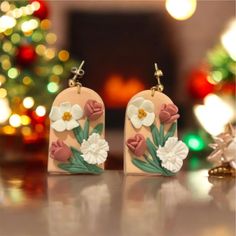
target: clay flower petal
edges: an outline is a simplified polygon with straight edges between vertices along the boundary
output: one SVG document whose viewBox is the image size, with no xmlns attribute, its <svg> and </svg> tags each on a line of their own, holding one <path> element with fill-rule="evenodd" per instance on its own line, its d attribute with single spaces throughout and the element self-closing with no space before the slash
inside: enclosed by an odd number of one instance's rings
<svg viewBox="0 0 236 236">
<path fill-rule="evenodd" d="M 107 159 L 109 148 L 108 144 L 105 140 L 101 138 L 99 134 L 95 133 L 94 133 L 89 136 L 88 140 L 83 140 L 81 147 L 82 156 L 86 162 L 87 162 L 90 164 L 99 164 L 103 163 Z"/>
<path fill-rule="evenodd" d="M 187 157 L 188 153 L 188 147 L 181 141 L 177 141 L 179 140 L 175 137 L 168 138 L 168 139 L 163 147 L 160 146 L 156 152 L 156 154 L 160 159 L 162 161 L 161 165 L 167 169 L 174 173 L 178 172 L 181 168 L 183 164 L 183 159 L 185 159 Z"/>
<path fill-rule="evenodd" d="M 50 119 L 52 122 L 51 127 L 58 132 L 62 132 L 66 130 L 71 130 L 79 126 L 79 123 L 76 121 L 79 119 L 83 116 L 83 111 L 79 105 L 77 104 L 72 105 L 72 104 L 68 102 L 63 102 L 65 103 L 62 103 L 58 106 L 53 106 L 49 115 Z"/>
<path fill-rule="evenodd" d="M 155 119 L 154 106 L 154 104 L 149 100 L 145 99 L 142 97 L 137 97 L 133 99 L 132 99 L 129 104 L 127 108 L 127 116 L 130 120 L 134 128 L 138 129 L 142 127 L 142 126 L 146 126 L 148 127 L 152 125 Z"/>
<path fill-rule="evenodd" d="M 146 147 L 146 142 L 144 136 L 140 134 L 136 134 L 133 138 L 129 138 L 126 142 L 126 144 L 130 151 L 134 153 L 137 156 L 141 156 L 145 153 Z"/>
<path fill-rule="evenodd" d="M 103 104 L 100 103 L 95 100 L 91 100 L 91 99 L 87 101 L 84 108 L 85 115 L 91 120 L 95 120 L 102 116 L 104 108 L 103 109 Z"/>
<path fill-rule="evenodd" d="M 159 114 L 159 118 L 161 123 L 165 123 L 167 124 L 175 122 L 180 116 L 178 113 L 178 107 L 176 105 L 172 104 L 162 104 L 161 109 Z"/>
<path fill-rule="evenodd" d="M 59 140 L 55 141 L 57 142 L 52 142 L 49 152 L 50 153 L 50 157 L 55 160 L 62 162 L 66 162 L 72 155 L 72 153 L 70 149 L 63 141 Z"/>
</svg>

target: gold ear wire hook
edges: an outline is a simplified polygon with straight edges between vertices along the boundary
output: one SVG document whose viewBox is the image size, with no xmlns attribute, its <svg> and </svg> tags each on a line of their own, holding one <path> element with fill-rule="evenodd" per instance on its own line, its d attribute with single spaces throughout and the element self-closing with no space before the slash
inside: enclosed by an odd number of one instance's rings
<svg viewBox="0 0 236 236">
<path fill-rule="evenodd" d="M 155 92 L 155 91 L 162 92 L 164 90 L 164 86 L 161 84 L 160 77 L 163 76 L 163 72 L 159 69 L 157 63 L 154 63 L 155 71 L 154 76 L 157 80 L 157 85 L 152 87 L 151 90 L 152 94 L 150 95 L 154 96 Z"/>
<path fill-rule="evenodd" d="M 74 66 L 71 70 L 71 73 L 74 74 L 73 78 L 69 80 L 69 87 L 72 87 L 77 86 L 78 88 L 78 93 L 80 93 L 82 85 L 79 81 L 78 79 L 81 79 L 85 73 L 83 69 L 82 68 L 85 62 L 84 60 L 83 60 L 80 65 L 79 68 L 75 67 Z"/>
</svg>

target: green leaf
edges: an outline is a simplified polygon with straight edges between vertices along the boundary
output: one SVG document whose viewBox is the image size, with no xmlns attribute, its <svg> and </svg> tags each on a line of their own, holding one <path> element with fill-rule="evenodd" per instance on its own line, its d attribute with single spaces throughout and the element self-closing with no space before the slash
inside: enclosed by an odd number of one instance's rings
<svg viewBox="0 0 236 236">
<path fill-rule="evenodd" d="M 78 164 L 85 167 L 86 168 L 84 164 L 84 160 L 82 156 L 82 153 L 75 148 L 73 147 L 71 147 L 71 152 L 72 150 L 73 155 L 70 159 L 71 163 L 76 164 Z"/>
<path fill-rule="evenodd" d="M 150 128 L 151 128 L 151 129 L 153 140 L 156 146 L 159 146 L 160 144 L 160 137 L 158 129 L 153 123 Z"/>
<path fill-rule="evenodd" d="M 148 150 L 151 155 L 154 162 L 158 165 L 160 165 L 160 161 L 158 157 L 156 156 L 156 152 L 157 148 L 155 146 L 148 137 L 146 140 L 146 142 Z"/>
<path fill-rule="evenodd" d="M 59 162 L 58 167 L 64 170 L 69 172 L 70 173 L 74 174 L 83 173 L 91 173 L 87 170 L 89 169 L 85 169 L 80 166 L 74 165 L 67 163 L 60 163 Z"/>
<path fill-rule="evenodd" d="M 160 146 L 163 146 L 164 142 L 164 125 L 162 124 L 160 124 L 160 133 L 159 131 L 160 137 Z"/>
<path fill-rule="evenodd" d="M 146 155 L 144 153 L 144 157 L 147 162 L 151 165 L 157 169 L 161 170 L 163 168 L 161 167 L 159 161 L 158 163 L 153 161 L 153 160 Z"/>
<path fill-rule="evenodd" d="M 73 154 L 71 158 L 70 159 L 70 163 L 61 163 L 57 166 L 71 173 L 82 173 L 97 174 L 101 174 L 103 171 L 103 169 L 98 166 L 94 164 L 90 164 L 88 163 L 84 160 L 82 155 L 83 155 L 80 151 L 73 147 L 71 147 L 71 150 Z"/>
<path fill-rule="evenodd" d="M 89 119 L 86 119 L 84 126 L 83 137 L 83 139 L 87 140 L 89 136 Z"/>
<path fill-rule="evenodd" d="M 161 169 L 156 168 L 154 167 L 150 164 L 146 162 L 140 160 L 136 158 L 132 158 L 132 162 L 135 166 L 144 171 L 150 173 L 158 173 L 162 174 L 162 173 Z"/>
<path fill-rule="evenodd" d="M 83 141 L 84 137 L 83 132 L 83 128 L 82 130 L 81 126 L 79 126 L 75 128 L 74 127 L 73 132 L 74 134 L 77 141 L 77 142 L 81 144 Z"/>
<path fill-rule="evenodd" d="M 103 125 L 104 127 L 103 123 L 99 123 L 101 124 L 97 124 L 93 129 L 91 133 L 91 134 L 96 133 L 100 134 L 100 136 L 103 130 Z"/>
<path fill-rule="evenodd" d="M 164 141 L 166 142 L 169 137 L 173 137 L 176 131 L 177 125 L 177 123 L 176 122 L 172 124 L 167 133 L 165 136 Z"/>
</svg>

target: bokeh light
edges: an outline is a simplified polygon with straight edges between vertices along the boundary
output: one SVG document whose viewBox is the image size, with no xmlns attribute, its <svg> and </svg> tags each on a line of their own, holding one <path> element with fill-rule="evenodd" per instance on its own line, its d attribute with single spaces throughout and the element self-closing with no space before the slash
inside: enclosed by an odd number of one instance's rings
<svg viewBox="0 0 236 236">
<path fill-rule="evenodd" d="M 36 111 L 37 116 L 41 117 L 45 115 L 46 113 L 46 108 L 45 107 L 40 105 L 40 106 L 37 107 L 35 111 Z"/>
<path fill-rule="evenodd" d="M 34 99 L 31 97 L 27 97 L 25 98 L 24 98 L 23 102 L 23 106 L 28 109 L 33 107 L 34 105 Z"/>
<path fill-rule="evenodd" d="M 17 114 L 12 114 L 10 117 L 9 121 L 10 125 L 17 128 L 18 127 L 20 127 L 21 123 L 21 117 Z"/>
<path fill-rule="evenodd" d="M 14 79 L 18 76 L 18 70 L 16 68 L 12 67 L 12 68 L 8 70 L 8 74 L 9 78 Z"/>
<path fill-rule="evenodd" d="M 190 134 L 186 134 L 183 138 L 184 141 L 189 148 L 191 150 L 196 151 L 200 151 L 204 149 L 205 145 L 204 141 L 201 136 L 198 135 L 198 134 L 188 133 Z"/>
<path fill-rule="evenodd" d="M 166 0 L 166 8 L 170 15 L 174 18 L 178 20 L 185 20 L 191 17 L 194 13 L 196 9 L 197 5 L 197 0 Z"/>
<path fill-rule="evenodd" d="M 58 91 L 59 87 L 57 83 L 53 82 L 49 82 L 51 83 L 48 83 L 47 88 L 50 93 L 54 93 Z"/>
</svg>

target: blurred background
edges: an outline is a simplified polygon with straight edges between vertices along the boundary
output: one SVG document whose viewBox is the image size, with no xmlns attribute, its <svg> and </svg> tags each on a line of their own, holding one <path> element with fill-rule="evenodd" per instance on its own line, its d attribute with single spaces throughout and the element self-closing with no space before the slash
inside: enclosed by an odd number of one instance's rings
<svg viewBox="0 0 236 236">
<path fill-rule="evenodd" d="M 0 1 L 0 167 L 18 165 L 46 169 L 47 159 L 49 120 L 48 115 L 52 102 L 56 95 L 66 87 L 72 66 L 78 66 L 81 61 L 85 60 L 85 75 L 82 81 L 83 85 L 96 91 L 103 97 L 106 107 L 106 135 L 111 147 L 106 169 L 122 169 L 123 157 L 123 137 L 124 115 L 127 102 L 136 93 L 144 89 L 148 89 L 156 83 L 154 76 L 154 61 L 164 73 L 162 81 L 165 87 L 164 91 L 180 109 L 179 134 L 191 151 L 185 167 L 188 171 L 207 167 L 206 157 L 210 151 L 207 144 L 212 141 L 211 137 L 220 134 L 228 122 L 235 123 L 235 85 L 236 63 L 236 34 L 235 1 L 160 0 L 146 1 L 121 0 L 105 1 L 58 1 L 31 0 L 27 1 Z"/>
</svg>

